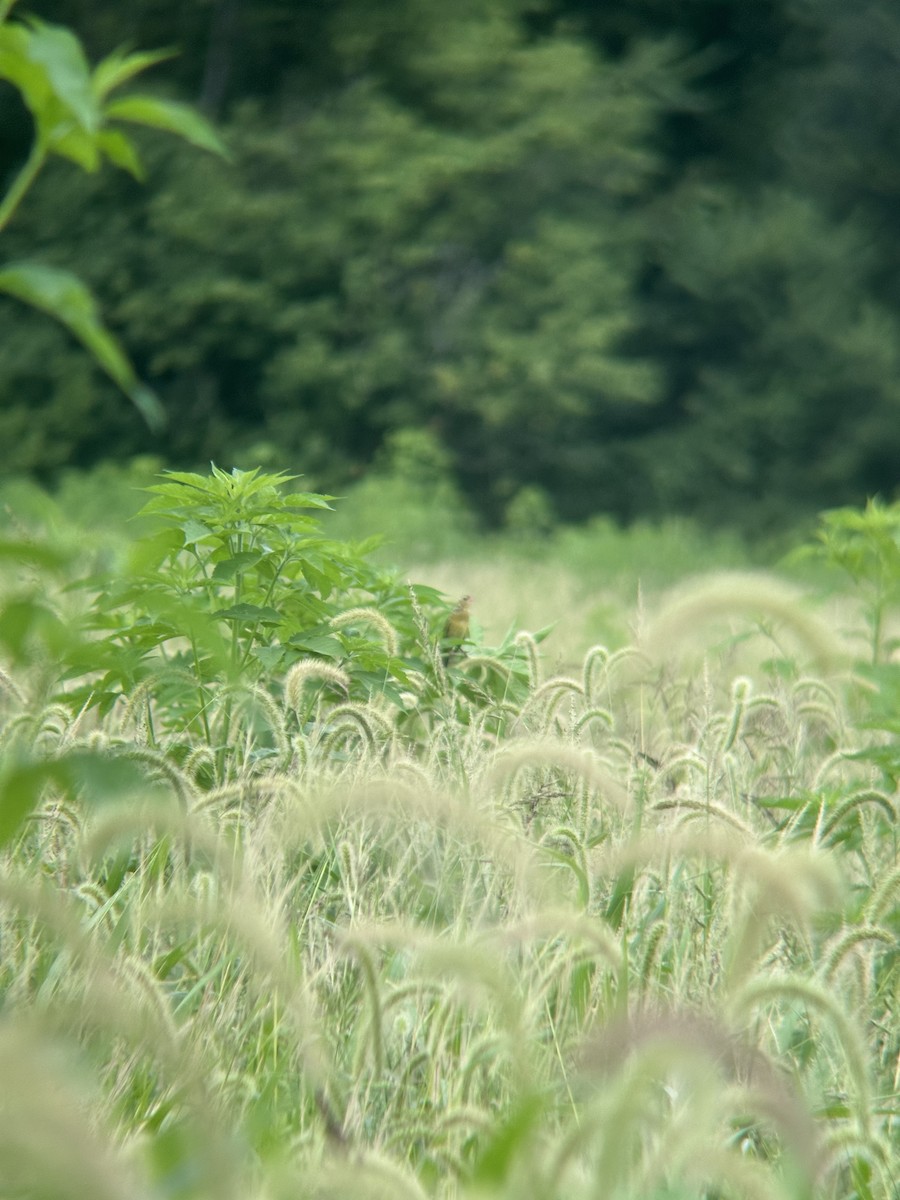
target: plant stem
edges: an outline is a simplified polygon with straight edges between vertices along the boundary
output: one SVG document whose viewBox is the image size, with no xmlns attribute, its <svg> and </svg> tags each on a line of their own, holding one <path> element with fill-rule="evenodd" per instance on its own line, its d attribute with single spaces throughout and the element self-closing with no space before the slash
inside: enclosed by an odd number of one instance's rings
<svg viewBox="0 0 900 1200">
<path fill-rule="evenodd" d="M 35 180 L 46 160 L 46 152 L 38 140 L 33 146 L 26 161 L 0 205 L 0 232 L 4 229 L 11 219 L 24 196 Z"/>
</svg>

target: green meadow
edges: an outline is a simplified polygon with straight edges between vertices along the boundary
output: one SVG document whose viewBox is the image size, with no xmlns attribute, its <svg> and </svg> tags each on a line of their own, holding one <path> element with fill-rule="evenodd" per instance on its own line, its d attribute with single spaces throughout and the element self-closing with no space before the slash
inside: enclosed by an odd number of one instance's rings
<svg viewBox="0 0 900 1200">
<path fill-rule="evenodd" d="M 735 544 L 705 540 L 685 526 L 547 536 L 543 546 L 471 540 L 413 574 L 418 546 L 399 570 L 384 565 L 392 552 L 335 536 L 376 511 L 351 496 L 335 505 L 282 475 L 214 471 L 158 475 L 141 495 L 127 471 L 71 480 L 54 501 L 29 484 L 5 488 L 0 605 L 3 806 L 0 810 L 0 1195 L 82 1200 L 338 1197 L 895 1198 L 899 1161 L 897 711 L 900 683 L 891 631 L 900 590 L 900 511 L 876 506 L 826 515 L 805 559 L 782 572 L 760 571 Z M 461 587 L 476 595 L 469 638 L 452 653 L 440 635 Z"/>
<path fill-rule="evenodd" d="M 860 498 L 895 492 L 898 302 L 894 134 L 898 19 L 885 0 L 673 5 L 552 0 L 402 5 L 71 0 L 60 24 L 53 0 L 0 1 L 0 853 L 0 1200 L 897 1200 L 900 1195 L 900 748 L 900 504 Z M 134 81 L 164 62 L 169 76 L 139 92 Z"/>
</svg>

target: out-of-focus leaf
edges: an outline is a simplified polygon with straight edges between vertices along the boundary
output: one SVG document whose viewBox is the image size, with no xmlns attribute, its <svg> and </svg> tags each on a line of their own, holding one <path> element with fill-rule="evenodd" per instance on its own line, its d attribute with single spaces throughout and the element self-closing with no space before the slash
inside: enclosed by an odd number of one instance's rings
<svg viewBox="0 0 900 1200">
<path fill-rule="evenodd" d="M 528 1095 L 523 1098 L 505 1120 L 496 1125 L 486 1146 L 475 1164 L 472 1175 L 477 1184 L 497 1187 L 505 1181 L 513 1164 L 521 1154 L 522 1147 L 533 1140 L 535 1127 L 542 1118 L 546 1106 L 538 1095 Z"/>
<path fill-rule="evenodd" d="M 34 651 L 41 655 L 59 655 L 68 650 L 74 637 L 56 614 L 40 601 L 26 597 L 9 599 L 0 612 L 0 643 L 14 663 L 28 662 Z"/>
<path fill-rule="evenodd" d="M 26 28 L 18 23 L 0 27 L 0 78 L 6 79 L 20 91 L 25 102 L 35 118 L 46 106 L 50 97 L 50 87 L 46 72 L 40 64 L 29 59 L 30 34 Z"/>
<path fill-rule="evenodd" d="M 68 29 L 31 18 L 27 41 L 27 54 L 29 59 L 43 67 L 54 94 L 75 118 L 84 130 L 92 133 L 98 130 L 101 118 L 92 87 L 89 66 L 78 38 Z"/>
<path fill-rule="evenodd" d="M 0 272 L 0 289 L 38 308 L 59 320 L 91 351 L 97 361 L 131 399 L 151 429 L 157 430 L 165 424 L 165 413 L 154 394 L 139 382 L 129 361 L 115 338 L 102 324 L 95 299 L 87 287 L 71 272 L 41 264 L 25 262 L 6 264 Z"/>
<path fill-rule="evenodd" d="M 37 803 L 44 788 L 53 777 L 52 764 L 40 763 L 14 763 L 0 773 L 0 847 L 6 844 L 15 834 L 21 824 Z"/>
<path fill-rule="evenodd" d="M 127 136 L 118 129 L 108 129 L 101 132 L 98 136 L 97 141 L 100 148 L 107 158 L 117 166 L 126 171 L 139 181 L 143 181 L 145 174 L 141 161 L 133 144 Z"/>
<path fill-rule="evenodd" d="M 237 574 L 259 562 L 261 554 L 253 552 L 243 552 L 225 560 L 216 563 L 212 573 L 212 578 L 216 580 L 230 580 Z"/>
<path fill-rule="evenodd" d="M 69 555 L 57 548 L 31 541 L 7 538 L 0 538 L 0 561 L 4 559 L 41 567 L 54 568 L 62 567 L 69 560 Z"/>
<path fill-rule="evenodd" d="M 119 800 L 128 794 L 146 787 L 147 781 L 139 764 L 128 759 L 88 750 L 75 750 L 57 758 L 36 761 L 11 757 L 0 769 L 0 847 L 11 839 L 27 816 L 39 802 L 45 789 L 52 785 L 68 796 L 78 795 L 85 803 L 94 804 Z"/>
<path fill-rule="evenodd" d="M 156 51 L 127 53 L 120 48 L 114 51 L 98 63 L 93 72 L 92 81 L 93 93 L 98 100 L 102 100 L 113 90 L 145 70 L 176 55 L 176 51 L 164 49 Z"/>
<path fill-rule="evenodd" d="M 210 124 L 199 114 L 185 105 L 145 95 L 133 95 L 113 101 L 106 106 L 105 115 L 109 118 L 128 121 L 177 134 L 192 144 L 228 158 L 228 151 Z"/>
</svg>

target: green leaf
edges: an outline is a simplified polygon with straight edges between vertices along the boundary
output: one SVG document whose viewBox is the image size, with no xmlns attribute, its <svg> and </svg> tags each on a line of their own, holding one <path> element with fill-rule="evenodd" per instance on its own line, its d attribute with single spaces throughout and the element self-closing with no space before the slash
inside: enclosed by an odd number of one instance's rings
<svg viewBox="0 0 900 1200">
<path fill-rule="evenodd" d="M 807 805 L 811 802 L 809 798 L 788 797 L 760 797 L 753 800 L 759 807 L 784 809 L 790 811 L 797 811 Z"/>
<path fill-rule="evenodd" d="M 38 601 L 26 597 L 10 599 L 0 611 L 0 643 L 16 663 L 30 660 L 32 643 L 37 643 L 41 648 L 41 657 L 48 652 L 56 657 L 68 649 L 72 636 L 67 627 L 52 610 Z"/>
<path fill-rule="evenodd" d="M 192 144 L 229 158 L 228 151 L 212 127 L 203 117 L 188 106 L 144 95 L 134 95 L 110 102 L 105 108 L 105 116 L 109 118 L 128 121 L 177 134 Z"/>
<path fill-rule="evenodd" d="M 176 55 L 176 51 L 166 49 L 155 51 L 127 53 L 120 47 L 98 63 L 93 72 L 92 85 L 95 97 L 99 100 L 104 99 L 113 90 L 145 70 Z"/>
<path fill-rule="evenodd" d="M 37 803 L 45 786 L 53 776 L 53 770 L 44 763 L 27 763 L 10 766 L 0 776 L 0 848 L 13 837 L 24 820 Z"/>
<path fill-rule="evenodd" d="M 141 161 L 133 144 L 127 136 L 118 129 L 108 129 L 103 131 L 98 135 L 97 142 L 101 150 L 112 163 L 126 171 L 139 181 L 143 181 L 145 174 Z"/>
<path fill-rule="evenodd" d="M 319 634 L 310 632 L 297 634 L 290 637 L 289 644 L 293 647 L 335 659 L 343 658 L 345 654 L 344 646 L 335 636 L 328 634 Z"/>
<path fill-rule="evenodd" d="M 267 671 L 275 671 L 280 667 L 285 655 L 285 648 L 281 646 L 258 646 L 253 649 L 252 654 L 255 659 L 260 662 Z"/>
<path fill-rule="evenodd" d="M 146 789 L 149 783 L 140 764 L 126 757 L 87 750 L 75 750 L 68 752 L 61 761 L 71 788 L 82 790 L 85 799 L 92 803 L 115 801 L 127 793 Z"/>
<path fill-rule="evenodd" d="M 0 772 L 0 846 L 9 841 L 32 809 L 39 803 L 45 788 L 51 784 L 70 796 L 80 794 L 85 802 L 94 803 L 119 800 L 124 794 L 145 788 L 147 781 L 139 765 L 125 758 L 88 750 L 74 750 L 60 757 L 41 761 L 12 760 Z"/>
<path fill-rule="evenodd" d="M 30 58 L 31 32 L 21 25 L 16 24 L 0 27 L 0 77 L 8 81 L 19 90 L 38 127 L 49 132 L 52 125 L 50 114 L 55 105 L 51 85 L 44 67 Z M 57 103 L 56 108 L 58 116 L 59 107 Z"/>
<path fill-rule="evenodd" d="M 71 31 L 63 27 L 49 24 L 34 18 L 29 18 L 30 34 L 28 38 L 28 58 L 43 67 L 54 93 L 87 132 L 96 132 L 100 124 L 100 115 L 92 89 L 89 66 L 80 42 Z"/>
<path fill-rule="evenodd" d="M 240 553 L 232 557 L 217 563 L 212 573 L 212 578 L 216 580 L 230 580 L 237 574 L 259 562 L 261 554 L 249 551 Z"/>
<path fill-rule="evenodd" d="M 103 368 L 132 400 L 151 429 L 158 430 L 165 424 L 165 412 L 152 392 L 140 384 L 129 361 L 115 338 L 101 323 L 95 299 L 86 286 L 70 272 L 36 263 L 14 262 L 0 270 L 0 289 L 53 316 L 68 328 L 88 349 Z"/>
<path fill-rule="evenodd" d="M 328 502 L 335 498 L 328 495 L 313 493 L 298 493 L 290 493 L 285 499 L 285 504 L 290 506 L 299 507 L 325 509 L 333 511 L 333 506 Z"/>
<path fill-rule="evenodd" d="M 301 570 L 310 585 L 323 599 L 327 599 L 333 590 L 333 581 L 326 573 L 315 566 L 308 559 L 304 559 L 301 564 Z"/>
<path fill-rule="evenodd" d="M 517 1157 L 530 1146 L 534 1139 L 534 1129 L 544 1117 L 545 1104 L 540 1096 L 533 1094 L 523 1097 L 505 1120 L 495 1125 L 489 1141 L 474 1167 L 473 1179 L 477 1184 L 498 1187 L 506 1180 Z"/>
<path fill-rule="evenodd" d="M 197 542 L 217 536 L 210 528 L 201 522 L 192 518 L 190 518 L 183 522 L 182 528 L 186 545 L 196 544 Z"/>
</svg>

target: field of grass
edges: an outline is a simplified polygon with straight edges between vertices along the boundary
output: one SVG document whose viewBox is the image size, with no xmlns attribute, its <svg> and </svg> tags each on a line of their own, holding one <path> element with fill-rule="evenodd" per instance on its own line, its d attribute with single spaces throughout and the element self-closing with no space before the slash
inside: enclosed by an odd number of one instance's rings
<svg viewBox="0 0 900 1200">
<path fill-rule="evenodd" d="M 900 858 L 897 841 L 900 681 L 889 633 L 900 578 L 897 517 L 862 520 L 830 554 L 856 580 L 852 595 L 814 605 L 797 582 L 748 570 L 738 548 L 681 526 L 623 534 L 599 524 L 591 533 L 551 535 L 553 552 L 453 544 L 436 564 L 410 536 L 399 581 L 328 539 L 356 535 L 285 504 L 280 480 L 220 476 L 166 481 L 132 532 L 75 530 L 80 509 L 113 510 L 87 493 L 53 509 L 28 490 L 7 494 L 0 564 L 0 1196 L 77 1200 L 228 1200 L 329 1197 L 668 1200 L 890 1200 L 900 1195 Z M 461 591 L 475 593 L 477 623 L 460 653 L 440 641 L 445 613 Z"/>
</svg>

